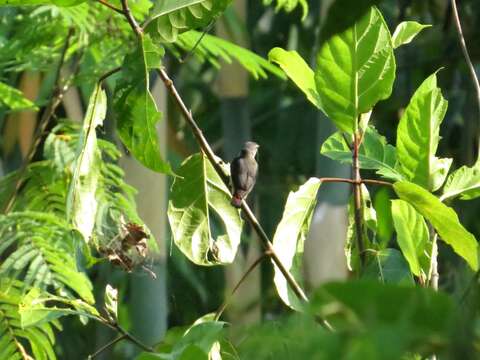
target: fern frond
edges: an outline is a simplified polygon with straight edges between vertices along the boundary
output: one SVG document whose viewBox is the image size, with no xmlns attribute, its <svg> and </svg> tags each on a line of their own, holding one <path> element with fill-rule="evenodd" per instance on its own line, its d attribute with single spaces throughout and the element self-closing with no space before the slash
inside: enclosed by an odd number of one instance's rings
<svg viewBox="0 0 480 360">
<path fill-rule="evenodd" d="M 214 66 L 218 68 L 220 67 L 219 59 L 231 64 L 233 59 L 239 62 L 246 70 L 250 72 L 255 79 L 263 78 L 267 77 L 267 71 L 280 78 L 285 79 L 285 74 L 279 68 L 260 56 L 249 50 L 213 35 L 205 34 L 202 40 L 197 46 L 194 51 L 195 56 L 201 61 L 208 61 Z M 203 34 L 196 31 L 189 31 L 179 35 L 174 45 L 186 51 L 190 51 L 194 47 L 198 40 Z"/>
<path fill-rule="evenodd" d="M 56 358 L 53 348 L 55 340 L 52 325 L 59 327 L 59 322 L 47 322 L 40 325 L 22 328 L 19 310 L 19 305 L 22 299 L 23 284 L 18 281 L 6 278 L 0 279 L 0 359 L 4 359 L 13 360 L 20 359 L 55 360 Z"/>
<path fill-rule="evenodd" d="M 37 287 L 43 290 L 53 289 L 56 294 L 67 297 L 75 297 L 74 292 L 88 303 L 93 303 L 92 286 L 87 276 L 83 273 L 78 271 L 75 258 L 76 248 L 80 239 L 78 234 L 59 218 L 50 214 L 39 212 L 26 211 L 0 216 L 0 225 L 2 242 L 0 244 L 0 256 L 4 255 L 5 259 L 0 268 L 0 276 L 5 276 L 23 280 L 24 288 Z M 14 243 L 17 249 L 10 253 L 6 251 Z"/>
</svg>

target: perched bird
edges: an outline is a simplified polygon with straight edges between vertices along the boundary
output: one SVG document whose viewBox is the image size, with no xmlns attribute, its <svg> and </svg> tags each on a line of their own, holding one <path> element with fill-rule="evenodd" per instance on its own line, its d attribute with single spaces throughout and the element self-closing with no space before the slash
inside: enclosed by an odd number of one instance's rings
<svg viewBox="0 0 480 360">
<path fill-rule="evenodd" d="M 239 155 L 231 162 L 230 166 L 233 189 L 233 196 L 231 202 L 231 204 L 235 207 L 240 209 L 242 201 L 246 198 L 255 184 L 258 169 L 258 165 L 255 158 L 259 145 L 254 142 L 247 141 L 244 145 Z"/>
</svg>

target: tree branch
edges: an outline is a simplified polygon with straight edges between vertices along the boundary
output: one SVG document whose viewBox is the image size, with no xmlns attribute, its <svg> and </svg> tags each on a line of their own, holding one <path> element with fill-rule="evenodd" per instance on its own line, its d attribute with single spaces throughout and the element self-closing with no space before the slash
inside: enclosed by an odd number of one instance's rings
<svg viewBox="0 0 480 360">
<path fill-rule="evenodd" d="M 136 21 L 132 14 L 128 5 L 128 1 L 126 0 L 121 0 L 122 7 L 124 16 L 125 16 L 130 25 L 134 31 L 139 37 L 143 36 L 143 30 Z"/>
<path fill-rule="evenodd" d="M 104 0 L 96 0 L 96 1 L 105 6 L 118 13 L 122 15 L 124 15 L 124 14 L 123 10 L 118 8 Z"/>
<path fill-rule="evenodd" d="M 108 343 L 101 347 L 92 354 L 88 356 L 88 360 L 94 359 L 97 356 L 110 347 L 123 340 L 126 339 L 126 336 L 122 334 Z"/>
<path fill-rule="evenodd" d="M 477 104 L 479 119 L 480 117 L 480 86 L 478 78 L 476 74 L 474 66 L 471 60 L 467 49 L 466 44 L 463 33 L 457 8 L 455 0 L 451 0 L 453 16 L 454 18 L 458 36 L 462 51 L 470 73 L 477 97 Z M 479 143 L 479 150 L 480 148 L 480 141 Z M 479 155 L 480 157 L 480 150 Z"/>
</svg>

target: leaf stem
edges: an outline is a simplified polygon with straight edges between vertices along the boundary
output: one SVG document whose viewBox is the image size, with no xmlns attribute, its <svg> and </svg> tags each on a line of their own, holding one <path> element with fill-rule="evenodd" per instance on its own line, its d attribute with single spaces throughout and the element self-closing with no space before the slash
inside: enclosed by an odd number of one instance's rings
<svg viewBox="0 0 480 360">
<path fill-rule="evenodd" d="M 96 0 L 96 1 L 105 6 L 118 13 L 122 15 L 124 15 L 124 14 L 123 10 L 116 7 L 108 2 L 104 0 Z"/>
<path fill-rule="evenodd" d="M 354 137 L 352 163 L 353 192 L 354 196 L 354 214 L 356 233 L 357 248 L 358 248 L 361 266 L 363 267 L 365 264 L 365 256 L 363 234 L 362 212 L 361 175 L 360 177 L 359 154 L 359 150 L 361 142 L 361 136 L 359 132 L 360 131 L 356 131 Z"/>
<path fill-rule="evenodd" d="M 476 74 L 474 66 L 470 58 L 467 48 L 462 29 L 458 12 L 455 0 L 451 0 L 452 8 L 453 15 L 455 23 L 460 44 L 464 57 L 468 67 L 477 96 L 477 100 L 478 114 L 480 118 L 480 86 L 478 78 Z M 480 140 L 479 142 L 479 157 L 480 155 Z"/>
</svg>

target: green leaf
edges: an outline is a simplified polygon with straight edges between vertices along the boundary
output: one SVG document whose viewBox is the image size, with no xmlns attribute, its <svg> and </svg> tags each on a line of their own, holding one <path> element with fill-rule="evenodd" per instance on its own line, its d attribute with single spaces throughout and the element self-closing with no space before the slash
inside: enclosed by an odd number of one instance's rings
<svg viewBox="0 0 480 360">
<path fill-rule="evenodd" d="M 47 5 L 51 4 L 64 7 L 70 6 L 74 6 L 82 3 L 86 1 L 87 0 L 0 0 L 0 6 L 4 5 L 11 6 L 17 6 L 36 5 L 40 5 L 44 4 Z"/>
<path fill-rule="evenodd" d="M 474 271 L 478 270 L 478 245 L 475 237 L 462 226 L 455 211 L 441 202 L 438 198 L 423 188 L 415 184 L 407 182 L 398 182 L 393 185 L 395 191 L 399 197 L 414 206 L 416 210 L 430 222 L 438 233 L 441 239 L 452 247 L 455 252 L 467 261 L 469 265 Z"/>
<path fill-rule="evenodd" d="M 361 275 L 365 278 L 371 278 L 384 283 L 415 285 L 415 283 L 409 268 L 408 264 L 398 249 L 387 248 L 374 252 L 371 261 L 365 270 L 365 274 Z"/>
<path fill-rule="evenodd" d="M 386 187 L 382 187 L 375 192 L 374 199 L 374 207 L 377 212 L 377 237 L 379 244 L 379 249 L 385 248 L 389 242 L 393 233 L 393 222 L 391 212 L 391 207 L 390 202 L 391 194 L 390 196 L 391 191 Z"/>
<path fill-rule="evenodd" d="M 460 195 L 460 200 L 469 200 L 474 199 L 480 196 L 480 161 L 477 161 L 476 164 L 471 167 L 463 166 L 450 174 L 446 181 L 441 198 L 442 201 L 446 199 L 455 197 Z"/>
<path fill-rule="evenodd" d="M 19 305 L 19 313 L 22 327 L 25 328 L 35 326 L 43 325 L 61 317 L 71 315 L 84 316 L 98 320 L 100 315 L 94 306 L 88 304 L 79 299 L 69 299 L 62 297 L 49 294 L 41 291 L 37 288 L 32 288 L 27 294 L 23 296 Z M 54 303 L 57 305 L 62 305 L 65 307 L 47 306 L 46 303 Z"/>
<path fill-rule="evenodd" d="M 276 11 L 277 12 L 282 9 L 286 12 L 288 13 L 293 11 L 299 4 L 302 8 L 302 21 L 305 20 L 305 19 L 308 14 L 308 4 L 307 0 L 276 0 L 275 12 Z M 267 6 L 268 5 L 272 4 L 273 0 L 263 0 L 263 4 Z"/>
<path fill-rule="evenodd" d="M 396 28 L 392 36 L 393 46 L 395 49 L 403 45 L 410 43 L 416 35 L 426 28 L 431 27 L 431 25 L 424 25 L 414 21 L 404 21 L 399 24 Z"/>
<path fill-rule="evenodd" d="M 316 203 L 317 193 L 322 182 L 317 178 L 311 178 L 297 190 L 289 194 L 281 221 L 278 225 L 273 240 L 273 247 L 280 261 L 284 266 L 301 285 L 302 281 L 304 242 L 309 230 L 311 220 Z M 296 310 L 300 310 L 304 307 L 302 303 L 291 289 L 282 273 L 278 267 L 274 266 L 275 272 L 274 281 L 278 294 L 285 304 Z"/>
<path fill-rule="evenodd" d="M 430 267 L 431 247 L 427 225 L 421 215 L 408 202 L 401 200 L 392 200 L 391 204 L 393 221 L 395 229 L 397 233 L 397 241 L 400 248 L 408 263 L 413 274 L 425 281 L 429 272 Z"/>
<path fill-rule="evenodd" d="M 397 131 L 397 155 L 399 162 L 398 168 L 406 179 L 432 191 L 437 190 L 443 183 L 450 167 L 452 159 L 440 159 L 435 156 L 439 140 L 439 128 L 447 109 L 448 103 L 443 97 L 440 90 L 437 86 L 436 74 L 432 74 L 421 85 L 414 94 L 401 119 Z"/>
<path fill-rule="evenodd" d="M 22 110 L 31 110 L 38 111 L 38 107 L 31 101 L 24 97 L 23 93 L 17 89 L 10 86 L 0 81 L 0 104 L 2 104 L 8 108 L 15 111 Z"/>
<path fill-rule="evenodd" d="M 353 133 L 357 119 L 361 114 L 369 112 L 377 102 L 390 96 L 395 75 L 395 62 L 390 32 L 381 14 L 377 8 L 373 7 L 350 28 L 332 37 L 322 45 L 317 57 L 317 69 L 315 73 L 316 86 L 325 112 L 340 130 Z"/>
<path fill-rule="evenodd" d="M 180 34 L 174 45 L 186 51 L 190 51 L 196 46 L 194 53 L 195 57 L 202 61 L 208 61 L 214 66 L 220 68 L 219 58 L 227 63 L 231 63 L 233 58 L 242 66 L 256 79 L 263 78 L 267 78 L 267 72 L 284 79 L 286 78 L 284 73 L 276 66 L 272 64 L 262 57 L 243 47 L 239 46 L 219 37 L 208 34 L 203 34 L 193 30 Z M 202 41 L 197 44 L 197 41 L 203 36 Z"/>
<path fill-rule="evenodd" d="M 161 0 L 156 2 L 149 19 L 146 24 L 145 31 L 154 39 L 159 42 L 171 43 L 176 41 L 179 34 L 183 32 L 207 26 L 212 21 L 220 15 L 226 8 L 232 0 L 182 0 L 178 1 L 174 0 Z"/>
<path fill-rule="evenodd" d="M 286 74 L 306 96 L 308 100 L 318 108 L 324 112 L 315 83 L 314 72 L 300 55 L 295 51 L 287 51 L 278 47 L 276 47 L 269 51 L 268 57 L 270 61 L 279 65 Z"/>
<path fill-rule="evenodd" d="M 378 174 L 386 178 L 397 180 L 402 180 L 402 175 L 394 168 L 397 161 L 396 151 L 395 147 L 387 143 L 385 137 L 381 136 L 374 127 L 370 126 L 365 130 L 364 138 L 359 150 L 359 164 L 361 169 L 369 169 L 376 170 Z M 352 151 L 341 132 L 336 132 L 323 143 L 321 150 L 322 154 L 332 159 L 348 164 L 352 164 Z"/>
<path fill-rule="evenodd" d="M 35 324 L 31 326 L 27 327 L 22 326 L 19 310 L 20 303 L 22 299 L 23 283 L 4 277 L 0 279 L 0 359 L 16 360 L 23 359 L 34 359 L 56 360 L 55 353 L 53 349 L 55 341 L 52 325 L 61 328 L 57 322 L 46 322 L 41 325 Z M 25 346 L 28 341 L 29 346 Z"/>
<path fill-rule="evenodd" d="M 118 81 L 115 91 L 114 108 L 117 115 L 117 129 L 120 138 L 129 151 L 145 166 L 155 171 L 168 174 L 173 174 L 170 165 L 162 159 L 159 149 L 158 136 L 156 128 L 156 124 L 160 119 L 161 114 L 157 109 L 155 102 L 149 90 L 149 70 L 160 66 L 163 53 L 163 49 L 156 46 L 146 34 L 141 40 L 136 50 L 125 58 L 122 71 L 122 76 Z"/>
<path fill-rule="evenodd" d="M 179 177 L 175 179 L 171 188 L 168 210 L 168 216 L 172 232 L 173 240 L 178 247 L 190 260 L 199 265 L 213 265 L 233 262 L 240 241 L 241 231 L 243 223 L 239 211 L 230 205 L 231 197 L 230 192 L 204 154 L 200 153 L 189 157 L 182 164 L 178 172 Z M 223 233 L 214 239 L 213 233 L 215 224 L 219 224 L 216 233 Z"/>
<path fill-rule="evenodd" d="M 97 144 L 96 127 L 102 125 L 106 115 L 107 101 L 105 91 L 101 89 L 101 85 L 97 83 L 90 98 L 81 133 L 78 140 L 75 167 L 69 190 L 67 201 L 67 217 L 83 236 L 85 241 L 89 241 L 93 233 L 96 218 L 97 204 L 96 194 L 100 173 L 101 154 Z"/>
</svg>

